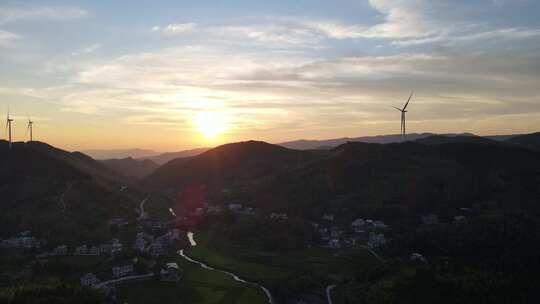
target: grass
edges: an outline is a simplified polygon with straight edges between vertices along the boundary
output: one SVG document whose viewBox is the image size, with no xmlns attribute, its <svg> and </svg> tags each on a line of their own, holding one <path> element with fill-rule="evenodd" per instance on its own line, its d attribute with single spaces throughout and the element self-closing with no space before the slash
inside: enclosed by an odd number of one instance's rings
<svg viewBox="0 0 540 304">
<path fill-rule="evenodd" d="M 265 295 L 261 290 L 254 286 L 234 281 L 232 278 L 227 275 L 214 271 L 205 270 L 196 264 L 187 261 L 177 255 L 169 257 L 168 261 L 175 261 L 183 271 L 183 277 L 181 281 L 177 283 L 163 282 L 152 280 L 140 282 L 123 284 L 118 286 L 118 292 L 122 301 L 132 304 L 173 303 L 190 303 L 213 304 L 238 303 L 239 304 L 260 304 L 267 303 Z"/>
<path fill-rule="evenodd" d="M 248 280 L 258 282 L 268 287 L 279 285 L 284 282 L 294 281 L 303 274 L 308 273 L 314 283 L 306 290 L 296 290 L 303 292 L 315 294 L 321 297 L 325 297 L 325 289 L 328 284 L 338 282 L 345 278 L 351 277 L 356 271 L 368 269 L 379 263 L 366 249 L 351 249 L 341 250 L 337 252 L 329 249 L 316 247 L 304 250 L 292 251 L 281 253 L 263 251 L 247 246 L 227 244 L 217 248 L 213 245 L 218 242 L 212 242 L 208 235 L 200 233 L 195 237 L 199 245 L 186 251 L 188 255 L 214 267 L 231 271 Z"/>
</svg>

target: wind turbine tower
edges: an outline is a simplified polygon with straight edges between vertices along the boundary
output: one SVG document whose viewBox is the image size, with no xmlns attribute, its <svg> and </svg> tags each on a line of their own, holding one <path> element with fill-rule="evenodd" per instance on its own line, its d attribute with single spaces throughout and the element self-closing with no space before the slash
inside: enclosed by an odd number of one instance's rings
<svg viewBox="0 0 540 304">
<path fill-rule="evenodd" d="M 393 107 L 397 110 L 401 112 L 401 133 L 402 141 L 405 141 L 406 137 L 406 119 L 407 107 L 413 95 L 413 93 L 411 93 L 411 94 L 403 108 Z"/>
<path fill-rule="evenodd" d="M 29 142 L 32 142 L 33 140 L 33 126 L 34 122 L 29 118 L 28 120 L 27 131 L 29 134 Z"/>
<path fill-rule="evenodd" d="M 10 118 L 9 108 L 8 110 L 6 124 L 6 129 L 8 133 L 9 147 L 11 150 L 12 146 L 12 125 L 13 119 Z"/>
</svg>

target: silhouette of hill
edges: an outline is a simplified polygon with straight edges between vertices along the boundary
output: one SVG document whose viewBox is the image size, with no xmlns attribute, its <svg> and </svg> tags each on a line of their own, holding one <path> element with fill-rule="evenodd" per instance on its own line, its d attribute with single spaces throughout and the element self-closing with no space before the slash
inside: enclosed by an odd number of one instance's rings
<svg viewBox="0 0 540 304">
<path fill-rule="evenodd" d="M 303 150 L 314 149 L 326 149 L 344 144 L 348 142 L 380 143 L 379 144 L 397 143 L 402 141 L 401 135 L 397 134 L 387 135 L 370 136 L 351 138 L 347 138 L 349 137 L 335 139 L 321 140 L 298 140 L 278 144 L 291 149 Z M 437 134 L 429 133 L 412 133 L 407 135 L 407 140 L 413 141 L 431 136 Z M 473 136 L 469 133 L 465 133 L 463 134 L 446 134 L 446 136 Z"/>
<path fill-rule="evenodd" d="M 177 158 L 158 168 L 155 172 L 144 178 L 142 184 L 154 189 L 175 188 L 180 188 L 190 183 L 204 185 L 215 189 L 238 182 L 249 182 L 254 179 L 260 178 L 298 165 L 313 158 L 315 153 L 292 150 L 279 146 L 257 141 L 249 141 L 238 143 L 226 144 L 189 158 Z"/>
<path fill-rule="evenodd" d="M 506 141 L 507 142 L 514 144 L 531 149 L 535 150 L 540 151 L 540 132 L 535 133 L 516 136 L 511 138 Z"/>
<path fill-rule="evenodd" d="M 490 200 L 497 201 L 518 208 L 513 198 L 520 197 L 520 204 L 531 205 L 540 193 L 537 184 L 540 180 L 540 153 L 514 146 L 502 144 L 479 137 L 465 136 L 446 137 L 432 136 L 423 141 L 394 144 L 370 144 L 358 142 L 350 142 L 327 151 L 293 150 L 261 142 L 244 142 L 221 146 L 192 158 L 173 160 L 142 180 L 144 185 L 155 190 L 168 190 L 177 195 L 191 184 L 196 184 L 208 196 L 219 199 L 221 191 L 241 185 L 240 191 L 245 202 L 267 210 L 284 210 L 297 215 L 318 217 L 324 211 L 339 212 L 345 208 L 352 214 L 369 214 L 384 218 L 412 212 L 426 212 L 431 209 L 454 208 Z M 182 203 L 185 198 L 179 197 L 177 202 Z"/>
<path fill-rule="evenodd" d="M 195 156 L 200 154 L 209 150 L 211 148 L 195 148 L 197 149 L 193 149 L 176 152 L 170 152 L 157 155 L 147 158 L 159 165 L 162 165 L 172 160 L 179 158 L 183 158 Z"/>
<path fill-rule="evenodd" d="M 83 239 L 88 241 L 97 240 L 104 240 L 111 237 L 107 220 L 118 217 L 133 218 L 134 214 L 133 210 L 144 196 L 140 193 L 130 190 L 120 191 L 120 184 L 108 174 L 113 171 L 82 153 L 70 153 L 39 142 L 26 143 L 16 142 L 10 150 L 6 141 L 0 141 L 0 187 L 1 207 L 9 212 L 0 212 L 0 236 L 5 237 L 13 235 L 20 231 L 31 230 L 34 235 L 46 238 L 50 241 L 71 243 Z"/>
<path fill-rule="evenodd" d="M 18 145 L 23 144 L 28 148 L 39 152 L 43 154 L 61 161 L 63 161 L 72 166 L 90 175 L 113 181 L 126 182 L 127 180 L 124 176 L 114 171 L 105 165 L 95 160 L 87 155 L 80 152 L 70 152 L 56 148 L 48 144 L 37 141 L 25 143 L 18 143 Z"/>
<path fill-rule="evenodd" d="M 97 160 L 116 159 L 120 159 L 129 157 L 136 158 L 145 158 L 155 156 L 160 153 L 152 150 L 144 149 L 94 149 L 90 150 L 85 150 L 81 152 L 86 154 Z"/>
<path fill-rule="evenodd" d="M 158 166 L 156 163 L 149 159 L 135 159 L 131 157 L 120 159 L 114 159 L 102 160 L 101 162 L 119 174 L 128 177 L 141 178 L 153 172 Z"/>
<path fill-rule="evenodd" d="M 494 145 L 499 144 L 499 142 L 483 137 L 473 135 L 465 136 L 451 136 L 437 135 L 433 135 L 428 137 L 417 139 L 416 142 L 429 145 L 438 144 L 461 143 L 466 143 L 485 144 Z"/>
</svg>

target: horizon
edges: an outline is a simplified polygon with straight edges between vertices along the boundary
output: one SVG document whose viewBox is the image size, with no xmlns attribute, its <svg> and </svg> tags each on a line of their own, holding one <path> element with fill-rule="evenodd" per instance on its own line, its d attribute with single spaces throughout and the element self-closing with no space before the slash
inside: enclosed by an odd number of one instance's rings
<svg viewBox="0 0 540 304">
<path fill-rule="evenodd" d="M 30 117 L 35 121 L 34 138 L 70 150 L 143 148 L 158 151 L 177 151 L 254 139 L 274 143 L 302 139 L 324 140 L 330 138 L 372 136 L 398 133 L 399 115 L 392 107 L 402 107 L 410 93 L 415 92 L 407 112 L 407 131 L 411 133 L 473 133 L 481 136 L 534 133 L 540 123 L 540 20 L 530 13 L 540 8 L 540 4 L 529 0 L 510 1 L 488 0 L 469 3 L 448 1 L 436 2 L 419 0 L 299 1 L 294 3 L 245 1 L 187 3 L 183 1 L 163 1 L 149 3 L 66 1 L 58 0 L 45 3 L 40 1 L 4 1 L 0 6 L 0 111 L 4 117 L 9 105 L 14 124 L 14 141 L 25 140 L 26 120 Z"/>
</svg>

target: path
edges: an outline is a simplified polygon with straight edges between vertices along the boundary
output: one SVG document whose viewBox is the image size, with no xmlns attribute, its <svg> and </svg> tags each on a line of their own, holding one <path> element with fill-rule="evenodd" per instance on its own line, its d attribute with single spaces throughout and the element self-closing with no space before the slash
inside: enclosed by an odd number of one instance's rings
<svg viewBox="0 0 540 304">
<path fill-rule="evenodd" d="M 154 276 L 154 273 L 147 273 L 149 274 L 140 275 L 136 275 L 128 276 L 120 278 L 102 282 L 93 286 L 95 288 L 101 288 L 106 286 L 110 284 L 114 284 L 120 282 L 134 280 L 138 280 L 143 279 L 150 278 Z"/>
<path fill-rule="evenodd" d="M 333 304 L 331 296 L 331 291 L 338 285 L 329 285 L 328 287 L 327 285 L 326 292 L 327 300 L 328 304 Z"/>
</svg>

